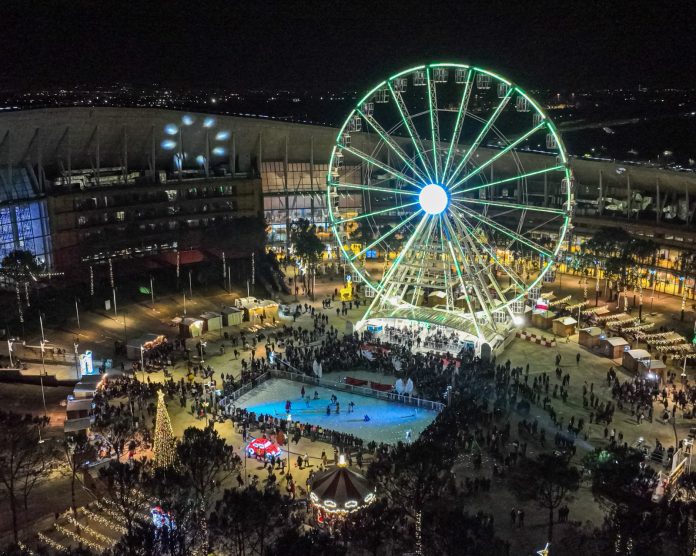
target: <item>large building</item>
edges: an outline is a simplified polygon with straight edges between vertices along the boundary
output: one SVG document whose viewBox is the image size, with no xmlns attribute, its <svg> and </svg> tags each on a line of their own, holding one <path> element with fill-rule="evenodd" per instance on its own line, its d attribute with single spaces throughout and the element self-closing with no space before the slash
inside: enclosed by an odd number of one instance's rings
<svg viewBox="0 0 696 556">
<path fill-rule="evenodd" d="M 266 219 L 270 243 L 281 251 L 288 246 L 287 226 L 299 217 L 315 221 L 327 242 L 326 172 L 337 129 L 263 119 L 137 108 L 60 108 L 9 112 L 0 114 L 0 258 L 15 248 L 29 249 L 56 271 L 69 272 L 112 257 L 171 257 L 172 252 L 199 252 L 212 256 L 244 250 L 242 218 Z M 576 181 L 575 238 L 589 234 L 600 225 L 621 225 L 637 234 L 652 237 L 667 250 L 691 247 L 696 239 L 692 223 L 696 198 L 696 174 L 640 165 L 575 158 L 571 161 Z M 542 179 L 527 182 L 528 202 L 548 206 L 558 194 Z M 523 166 L 531 171 L 554 163 L 548 155 L 522 151 Z M 343 213 L 360 212 L 363 200 L 359 193 L 338 198 Z M 354 134 L 353 143 L 368 151 L 374 140 L 367 132 Z M 494 162 L 488 171 L 498 180 L 515 170 Z M 519 191 L 514 185 L 494 191 L 498 198 L 515 198 Z"/>
</svg>

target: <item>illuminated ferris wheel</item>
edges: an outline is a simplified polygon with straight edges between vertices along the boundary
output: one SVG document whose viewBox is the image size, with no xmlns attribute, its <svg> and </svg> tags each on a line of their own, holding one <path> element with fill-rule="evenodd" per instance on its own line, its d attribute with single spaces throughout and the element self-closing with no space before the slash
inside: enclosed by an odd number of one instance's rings
<svg viewBox="0 0 696 556">
<path fill-rule="evenodd" d="M 362 322 L 372 319 L 400 319 L 438 324 L 463 332 L 483 342 L 510 326 L 524 310 L 525 300 L 536 295 L 545 273 L 552 267 L 568 227 L 573 206 L 572 179 L 564 146 L 554 126 L 536 102 L 521 88 L 493 72 L 467 65 L 444 63 L 409 68 L 376 85 L 356 103 L 339 132 L 331 157 L 327 179 L 328 203 L 333 232 L 357 278 L 366 284 L 369 295 L 374 298 Z M 362 198 L 362 211 L 355 211 L 353 201 L 357 195 Z"/>
</svg>

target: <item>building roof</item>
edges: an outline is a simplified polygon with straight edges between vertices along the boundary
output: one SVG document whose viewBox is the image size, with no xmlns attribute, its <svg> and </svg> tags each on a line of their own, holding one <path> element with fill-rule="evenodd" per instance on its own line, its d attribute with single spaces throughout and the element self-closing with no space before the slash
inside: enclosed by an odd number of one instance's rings
<svg viewBox="0 0 696 556">
<path fill-rule="evenodd" d="M 611 337 L 603 340 L 613 346 L 619 346 L 628 345 L 629 343 L 628 341 L 621 337 Z"/>
<path fill-rule="evenodd" d="M 632 349 L 624 353 L 628 355 L 634 359 L 639 360 L 650 360 L 651 356 L 649 352 L 643 349 Z"/>
</svg>

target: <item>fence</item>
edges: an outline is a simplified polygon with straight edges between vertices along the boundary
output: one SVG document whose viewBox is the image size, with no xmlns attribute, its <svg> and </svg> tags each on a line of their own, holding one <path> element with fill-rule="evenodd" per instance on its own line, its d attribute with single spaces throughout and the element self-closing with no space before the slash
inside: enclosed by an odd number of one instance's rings
<svg viewBox="0 0 696 556">
<path fill-rule="evenodd" d="M 439 412 L 444 408 L 444 404 L 439 402 L 388 392 L 375 391 L 370 388 L 359 386 L 355 386 L 341 382 L 325 380 L 299 373 L 294 373 L 286 371 L 272 369 L 266 374 L 270 373 L 273 378 L 282 378 L 304 383 L 357 394 L 363 396 L 375 398 L 431 410 Z"/>
<path fill-rule="evenodd" d="M 444 408 L 445 404 L 433 401 L 395 393 L 375 391 L 370 388 L 350 385 L 342 382 L 337 382 L 321 379 L 300 373 L 271 369 L 227 396 L 232 402 L 236 400 L 270 378 L 280 378 L 317 386 L 321 386 L 334 390 L 338 390 L 387 401 L 400 403 L 439 412 Z"/>
</svg>

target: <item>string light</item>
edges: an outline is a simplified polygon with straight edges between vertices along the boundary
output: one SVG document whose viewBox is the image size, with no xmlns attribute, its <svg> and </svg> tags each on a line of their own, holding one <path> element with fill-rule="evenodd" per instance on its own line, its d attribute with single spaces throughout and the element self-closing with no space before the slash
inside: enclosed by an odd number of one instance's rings
<svg viewBox="0 0 696 556">
<path fill-rule="evenodd" d="M 115 287 L 114 280 L 113 268 L 112 264 L 112 260 L 110 257 L 108 260 L 109 268 L 109 272 L 111 288 L 113 289 Z"/>
<path fill-rule="evenodd" d="M 252 252 L 251 263 L 251 284 L 254 285 L 255 283 L 255 253 Z"/>
<path fill-rule="evenodd" d="M 180 276 L 180 254 L 178 250 L 176 252 L 176 276 L 178 280 Z"/>
<path fill-rule="evenodd" d="M 174 463 L 176 446 L 171 423 L 164 399 L 164 392 L 160 390 L 158 393 L 158 400 L 154 440 L 154 466 L 157 468 L 169 467 Z"/>
<path fill-rule="evenodd" d="M 30 303 L 29 286 L 28 282 L 24 282 L 24 288 L 25 292 L 26 304 L 27 308 L 29 308 L 31 307 Z"/>
<path fill-rule="evenodd" d="M 94 294 L 94 277 L 93 268 L 90 264 L 89 270 L 90 274 L 90 294 L 93 298 Z"/>
<path fill-rule="evenodd" d="M 24 323 L 24 318 L 22 308 L 20 291 L 18 282 L 15 282 L 15 286 L 17 299 L 18 309 L 18 313 L 19 319 L 21 323 Z"/>
<path fill-rule="evenodd" d="M 37 536 L 38 536 L 40 542 L 49 546 L 54 550 L 63 553 L 68 553 L 68 548 L 54 540 L 49 537 L 42 532 L 38 532 Z"/>
<path fill-rule="evenodd" d="M 79 543 L 81 543 L 100 553 L 104 551 L 105 547 L 87 539 L 78 534 L 63 527 L 57 524 L 54 524 L 54 528 L 65 536 L 69 537 L 73 539 Z"/>
</svg>

